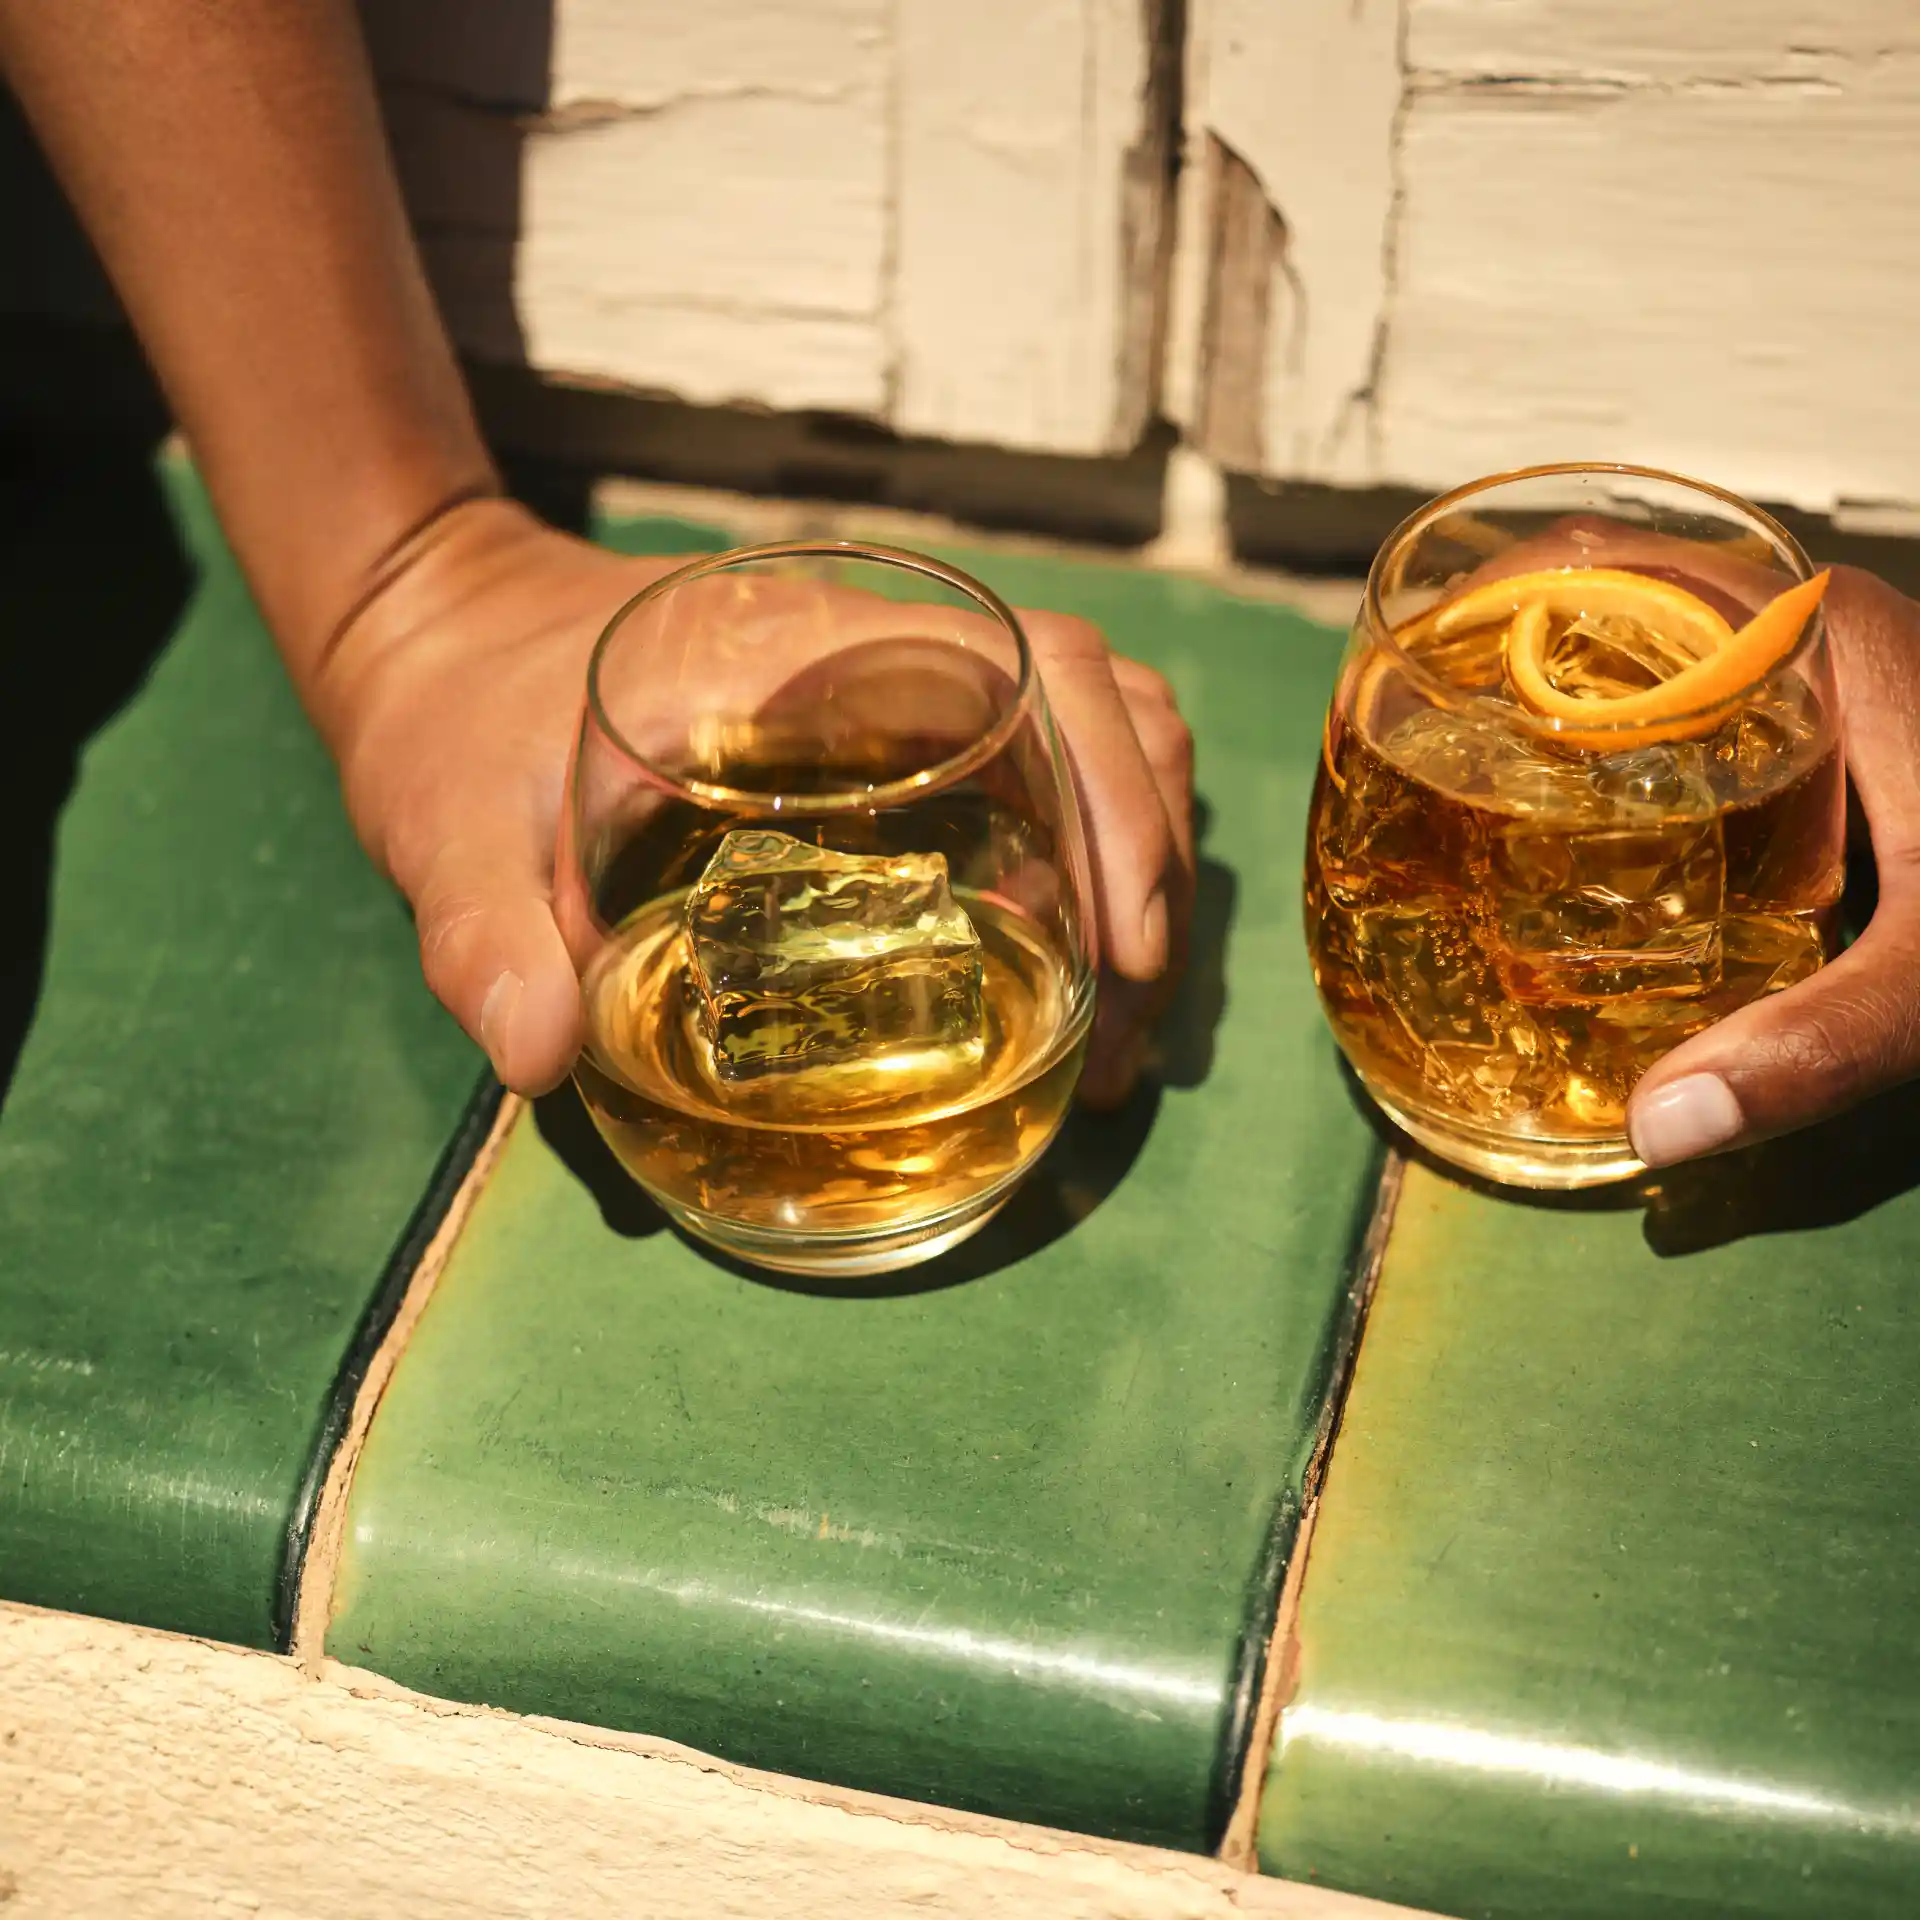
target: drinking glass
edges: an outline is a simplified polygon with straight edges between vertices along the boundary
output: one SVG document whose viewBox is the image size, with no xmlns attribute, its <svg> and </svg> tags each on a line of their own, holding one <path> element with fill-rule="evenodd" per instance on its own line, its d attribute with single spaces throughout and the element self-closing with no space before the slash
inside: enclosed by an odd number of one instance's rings
<svg viewBox="0 0 1920 1920">
<path fill-rule="evenodd" d="M 1671 1048 L 1738 1008 L 1808 976 L 1834 953 L 1842 879 L 1845 787 L 1839 721 L 1813 569 L 1792 536 L 1761 510 L 1712 485 L 1629 466 L 1551 466 L 1474 482 L 1420 509 L 1387 540 L 1373 566 L 1330 707 L 1308 834 L 1305 911 L 1313 973 L 1334 1034 L 1374 1100 L 1413 1138 L 1449 1162 L 1496 1180 L 1542 1188 L 1578 1188 L 1640 1172 L 1624 1128 L 1624 1106 L 1638 1078 Z"/>
<path fill-rule="evenodd" d="M 682 1228 L 741 1260 L 798 1273 L 870 1275 L 929 1258 L 978 1229 L 1007 1198 L 1056 1133 L 1078 1078 L 1093 1006 L 1087 856 L 1072 789 L 1021 623 L 991 590 L 934 558 L 840 541 L 799 541 L 704 557 L 646 588 L 611 618 L 594 652 L 558 858 L 557 909 L 581 976 L 588 1037 L 574 1077 L 597 1127 L 626 1170 Z"/>
</svg>

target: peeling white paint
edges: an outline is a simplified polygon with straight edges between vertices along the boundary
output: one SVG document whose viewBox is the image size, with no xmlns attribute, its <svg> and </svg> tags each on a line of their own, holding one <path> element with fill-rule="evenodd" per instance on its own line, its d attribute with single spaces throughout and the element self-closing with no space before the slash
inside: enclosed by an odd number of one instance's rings
<svg viewBox="0 0 1920 1920">
<path fill-rule="evenodd" d="M 942 1920 L 1392 1920 L 1406 1910 L 1231 1870 L 1215 1862 L 782 1779 L 646 1738 L 436 1702 L 330 1661 L 312 1678 L 291 1661 L 110 1623 L 0 1604 L 0 1671 L 6 1674 L 5 1740 L 0 1740 L 0 1900 L 11 1920 L 193 1920 L 226 1911 L 320 1920 L 377 1909 L 395 1920 L 522 1920 L 548 1915 L 646 1915 L 651 1920 L 878 1920 L 908 1912 Z"/>
<path fill-rule="evenodd" d="M 894 316 L 901 364 L 891 423 L 909 433 L 1078 453 L 1120 451 L 1133 435 L 1115 433 L 1123 308 L 1121 244 L 1124 155 L 1139 130 L 1147 66 L 1142 7 L 1134 0 L 980 0 L 960 19 L 944 0 L 899 0 L 897 243 Z"/>
<path fill-rule="evenodd" d="M 1378 0 L 1208 0 L 1197 17 L 1188 134 L 1211 130 L 1248 159 L 1287 230 L 1283 284 L 1276 284 L 1258 469 L 1273 478 L 1438 487 L 1538 459 L 1615 458 L 1679 467 L 1759 496 L 1825 512 L 1855 500 L 1895 516 L 1920 497 L 1920 383 L 1910 372 L 1920 250 L 1920 18 L 1908 0 L 1868 0 L 1812 12 L 1799 0 L 1688 8 L 1663 0 L 1405 0 L 1403 21 Z M 1211 209 L 1191 186 L 1183 199 L 1182 317 L 1169 384 L 1189 421 L 1203 418 L 1196 256 Z"/>
<path fill-rule="evenodd" d="M 367 0 L 365 11 L 424 248 L 456 336 L 482 358 L 529 358 L 550 375 L 709 402 L 853 413 L 915 435 L 1046 453 L 1101 455 L 1131 446 L 1159 403 L 1213 464 L 1283 480 L 1433 488 L 1537 458 L 1619 457 L 1682 467 L 1770 500 L 1906 526 L 1920 497 L 1920 397 L 1909 321 L 1920 289 L 1920 11 L 1908 0 L 1728 0 L 1717 7 L 1628 0 L 1188 0 L 1178 240 L 1170 265 L 1141 235 L 1142 156 L 1175 116 L 1153 110 L 1151 29 L 1175 0 L 751 0 L 690 10 L 662 0 Z M 1208 301 L 1228 228 L 1235 246 L 1271 254 L 1265 300 L 1239 299 L 1258 353 L 1209 362 Z M 58 290 L 12 285 L 0 271 L 0 305 L 59 306 Z M 1203 160 L 1223 146 L 1240 164 L 1228 206 Z M 1222 428 L 1220 393 L 1246 417 Z"/>
<path fill-rule="evenodd" d="M 1808 82 L 1845 86 L 1859 69 L 1896 54 L 1920 52 L 1920 13 L 1904 0 L 1844 0 L 1844 4 L 1810 5 L 1807 0 L 1737 0 L 1711 5 L 1675 5 L 1672 0 L 1612 0 L 1604 7 L 1577 0 L 1412 0 L 1408 37 L 1408 62 L 1416 72 L 1470 80 L 1499 75 L 1673 86 L 1725 84 L 1741 87 Z"/>
<path fill-rule="evenodd" d="M 1752 495 L 1825 511 L 1841 499 L 1920 500 L 1920 381 L 1912 377 L 1914 291 L 1920 288 L 1920 55 L 1895 53 L 1861 64 L 1842 87 L 1811 89 L 1771 84 L 1763 50 L 1746 84 L 1676 85 L 1480 84 L 1415 74 L 1400 160 L 1405 187 L 1378 420 L 1378 477 L 1431 485 L 1538 459 L 1626 458 L 1716 478 Z"/>
<path fill-rule="evenodd" d="M 887 358 L 880 324 L 887 248 L 885 0 L 821 0 L 798 19 L 777 5 L 688 11 L 659 1 L 578 0 L 558 13 L 552 112 L 527 132 L 516 298 L 529 358 L 541 367 L 675 393 L 691 399 L 877 412 L 885 402 Z"/>
<path fill-rule="evenodd" d="M 1293 0 L 1278 9 L 1268 0 L 1207 0 L 1199 12 L 1188 96 L 1189 153 L 1205 132 L 1223 141 L 1252 168 L 1285 232 L 1284 255 L 1275 265 L 1266 351 L 1266 399 L 1260 439 L 1267 473 L 1321 481 L 1365 481 L 1373 476 L 1367 412 L 1380 324 L 1388 295 L 1387 274 L 1394 196 L 1393 131 L 1401 100 L 1400 0 Z M 1183 252 L 1205 247 L 1210 208 L 1183 205 Z"/>
</svg>

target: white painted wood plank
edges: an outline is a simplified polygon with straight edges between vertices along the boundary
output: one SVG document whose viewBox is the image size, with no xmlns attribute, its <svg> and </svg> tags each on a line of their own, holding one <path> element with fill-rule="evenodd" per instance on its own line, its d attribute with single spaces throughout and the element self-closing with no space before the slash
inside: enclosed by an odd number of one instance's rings
<svg viewBox="0 0 1920 1920">
<path fill-rule="evenodd" d="M 1272 477 L 1442 487 L 1473 474 L 1542 458 L 1613 457 L 1676 465 L 1803 507 L 1920 499 L 1920 383 L 1909 372 L 1920 267 L 1920 12 L 1906 0 L 1859 0 L 1811 11 L 1802 0 L 1691 8 L 1660 0 L 1409 0 L 1358 0 L 1198 0 L 1189 97 L 1190 136 L 1217 136 L 1252 169 L 1285 230 L 1283 263 L 1272 286 L 1257 468 Z M 1184 213 L 1173 393 L 1182 419 L 1205 424 L 1204 250 L 1216 206 L 1190 181 Z M 1245 465 L 1246 436 L 1227 436 Z"/>
<path fill-rule="evenodd" d="M 524 179 L 523 297 L 537 304 L 553 285 L 577 290 L 603 301 L 670 301 L 809 316 L 874 317 L 881 301 L 885 215 L 876 104 L 869 108 L 756 97 L 689 101 L 659 112 L 532 133 L 527 144 Z"/>
<path fill-rule="evenodd" d="M 1920 381 L 1912 372 L 1920 272 L 1920 60 L 1907 55 L 1862 64 L 1839 86 L 1426 86 L 1411 101 L 1400 162 L 1405 192 L 1379 428 L 1381 476 L 1431 486 L 1537 459 L 1622 458 L 1703 474 L 1760 497 L 1823 510 L 1844 499 L 1920 499 Z"/>
<path fill-rule="evenodd" d="M 877 412 L 885 403 L 887 355 L 881 325 L 885 268 L 884 107 L 877 87 L 849 98 L 813 100 L 754 93 L 693 98 L 597 123 L 548 125 L 528 138 L 524 164 L 525 228 L 518 254 L 517 303 L 531 361 L 546 371 L 600 376 L 697 400 L 749 399 L 772 405 Z"/>
<path fill-rule="evenodd" d="M 692 98 L 755 92 L 818 100 L 847 100 L 872 89 L 891 36 L 891 0 L 724 0 L 692 7 L 675 0 L 556 0 L 551 103 L 557 108 L 580 102 L 614 102 L 626 107 L 657 107 Z"/>
<path fill-rule="evenodd" d="M 1409 65 L 1418 73 L 1461 77 L 1568 78 L 1758 84 L 1845 83 L 1848 68 L 1900 51 L 1920 51 L 1920 11 L 1908 0 L 1744 0 L 1689 4 L 1682 0 L 1445 0 L 1411 0 L 1408 43 Z"/>
<path fill-rule="evenodd" d="M 592 290 L 546 284 L 529 315 L 530 361 L 544 372 L 563 378 L 599 381 L 696 403 L 880 416 L 885 404 L 887 364 L 883 341 L 871 321 L 821 316 L 773 315 L 762 309 L 733 310 L 600 297 Z"/>
<path fill-rule="evenodd" d="M 648 1920 L 887 1920 L 907 1912 L 937 1920 L 1386 1920 L 1404 1910 L 1231 1871 L 1214 1862 L 824 1788 L 735 1767 L 665 1743 L 434 1702 L 329 1662 L 312 1677 L 291 1661 L 98 1621 L 0 1604 L 0 1670 L 6 1681 L 0 1740 L 0 1901 L 11 1920 L 189 1920 L 225 1913 L 319 1920 L 376 1912 L 388 1920 L 535 1920 L 535 1916 L 646 1916 Z"/>
<path fill-rule="evenodd" d="M 1265 401 L 1258 433 L 1266 472 L 1313 480 L 1362 482 L 1372 476 L 1366 398 L 1387 291 L 1386 258 L 1393 202 L 1392 131 L 1400 101 L 1399 0 L 1207 0 L 1195 14 L 1188 107 L 1189 158 L 1211 133 L 1251 167 L 1284 229 L 1283 255 L 1274 268 L 1265 356 Z M 1203 192 L 1184 198 L 1182 241 L 1186 312 L 1175 336 L 1188 363 L 1170 377 L 1190 419 L 1201 416 L 1200 308 L 1206 300 L 1204 260 L 1214 211 Z"/>
<path fill-rule="evenodd" d="M 887 403 L 889 351 L 883 326 L 889 241 L 890 0 L 744 0 L 693 10 L 662 0 L 488 0 L 477 22 L 457 0 L 393 0 L 368 15 L 407 195 L 452 331 L 465 348 L 491 358 L 527 357 L 544 371 L 701 400 L 877 414 Z M 483 59 L 468 44 L 477 33 L 496 50 Z"/>
<path fill-rule="evenodd" d="M 942 0 L 902 0 L 898 10 L 898 241 L 893 309 L 900 373 L 893 422 L 907 433 L 1075 453 L 1114 451 L 1132 437 L 1117 384 L 1123 297 L 1120 248 L 1124 155 L 1140 131 L 1147 66 L 1141 8 L 1132 0 L 987 0 L 958 11 Z"/>
</svg>

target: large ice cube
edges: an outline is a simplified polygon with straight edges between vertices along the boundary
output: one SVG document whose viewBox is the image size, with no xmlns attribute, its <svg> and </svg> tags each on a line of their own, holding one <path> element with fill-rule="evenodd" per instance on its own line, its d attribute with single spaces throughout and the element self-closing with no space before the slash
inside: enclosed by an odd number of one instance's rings
<svg viewBox="0 0 1920 1920">
<path fill-rule="evenodd" d="M 1813 765 L 1832 744 L 1819 706 L 1804 683 L 1787 678 L 1761 688 L 1747 697 L 1737 714 L 1706 743 L 1707 763 L 1721 793 L 1734 803 L 1775 793 Z"/>
<path fill-rule="evenodd" d="M 713 1072 L 721 1083 L 748 1082 L 772 1075 L 821 1072 L 906 1089 L 977 1066 L 985 1051 L 981 947 L 976 929 L 951 894 L 945 857 L 936 854 L 855 855 L 817 847 L 778 831 L 753 829 L 729 832 L 689 896 L 687 915 L 694 983 Z"/>
<path fill-rule="evenodd" d="M 1415 1046 L 1427 1079 L 1469 1112 L 1491 1118 L 1540 1098 L 1551 1068 L 1547 1042 L 1529 1014 L 1508 998 L 1481 943 L 1477 926 L 1468 917 L 1431 908 L 1366 910 L 1354 916 L 1357 965 L 1380 1010 L 1398 1022 Z"/>
<path fill-rule="evenodd" d="M 1699 994 L 1718 982 L 1725 868 L 1719 819 L 1679 819 L 1657 826 L 1588 832 L 1540 832 L 1521 822 L 1494 837 L 1492 873 L 1500 920 L 1501 970 L 1511 990 L 1523 999 L 1542 1003 L 1600 1000 L 1623 994 Z"/>
</svg>

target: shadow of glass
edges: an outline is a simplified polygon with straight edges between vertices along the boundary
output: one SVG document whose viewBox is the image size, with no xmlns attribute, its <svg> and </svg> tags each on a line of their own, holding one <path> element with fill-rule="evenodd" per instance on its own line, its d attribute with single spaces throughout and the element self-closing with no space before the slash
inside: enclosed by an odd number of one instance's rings
<svg viewBox="0 0 1920 1920">
<path fill-rule="evenodd" d="M 607 1230 L 624 1239 L 643 1239 L 669 1228 L 664 1212 L 625 1171 L 594 1124 L 572 1080 L 533 1102 L 534 1121 L 543 1141 L 595 1201 Z"/>
<path fill-rule="evenodd" d="M 1819 1126 L 1744 1150 L 1650 1173 L 1616 1184 L 1572 1192 L 1539 1191 L 1493 1182 L 1446 1162 L 1406 1136 L 1384 1115 L 1343 1061 L 1348 1095 L 1384 1144 L 1453 1185 L 1509 1205 L 1550 1213 L 1644 1212 L 1643 1233 L 1650 1250 L 1664 1259 L 1700 1253 L 1757 1235 L 1811 1230 L 1854 1221 L 1920 1185 L 1920 1082 L 1903 1086 Z"/>
<path fill-rule="evenodd" d="M 1074 1108 L 1047 1153 L 1002 1209 L 976 1236 L 924 1265 L 893 1274 L 838 1279 L 782 1274 L 734 1261 L 681 1234 L 709 1263 L 755 1284 L 826 1298 L 868 1299 L 913 1296 L 988 1277 L 1027 1260 L 1077 1227 L 1116 1192 L 1146 1145 L 1161 1105 L 1163 1087 L 1193 1088 L 1203 1083 L 1212 1067 L 1217 1027 L 1227 1003 L 1227 952 L 1238 893 L 1238 881 L 1229 867 L 1201 858 L 1187 969 L 1158 1031 L 1154 1064 L 1123 1106 L 1106 1114 Z M 593 1197 L 610 1232 L 632 1240 L 676 1227 L 625 1173 L 595 1128 L 575 1088 L 569 1083 L 535 1103 L 535 1123 L 548 1146 Z M 1202 833 L 1211 817 L 1203 805 L 1199 815 Z"/>
<path fill-rule="evenodd" d="M 130 700 L 164 647 L 189 597 L 191 576 L 155 473 L 151 440 L 50 435 L 0 430 L 0 568 L 7 582 L 9 643 L 0 649 L 0 899 L 7 901 L 7 938 L 0 945 L 0 1101 L 3 1105 L 39 1000 L 46 957 L 57 827 L 87 741 Z"/>
</svg>

